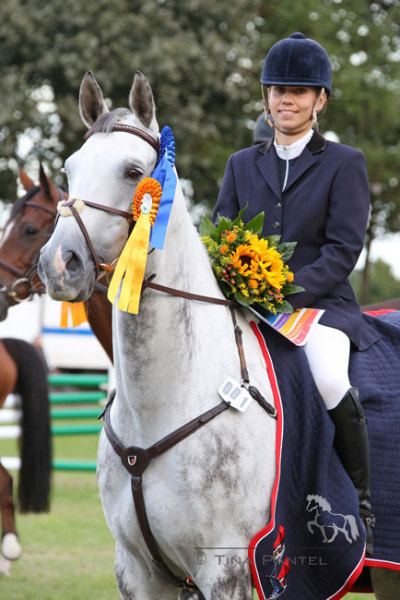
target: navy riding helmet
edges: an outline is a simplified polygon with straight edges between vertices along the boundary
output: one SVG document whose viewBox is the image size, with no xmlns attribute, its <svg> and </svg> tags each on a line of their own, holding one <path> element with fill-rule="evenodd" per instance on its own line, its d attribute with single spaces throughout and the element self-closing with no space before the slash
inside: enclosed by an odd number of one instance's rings
<svg viewBox="0 0 400 600">
<path fill-rule="evenodd" d="M 318 87 L 324 87 L 328 98 L 331 94 L 332 80 L 332 69 L 328 54 L 320 44 L 298 32 L 289 37 L 279 41 L 272 46 L 267 55 L 264 63 L 261 80 L 262 84 L 269 85 L 278 85 Z"/>
</svg>

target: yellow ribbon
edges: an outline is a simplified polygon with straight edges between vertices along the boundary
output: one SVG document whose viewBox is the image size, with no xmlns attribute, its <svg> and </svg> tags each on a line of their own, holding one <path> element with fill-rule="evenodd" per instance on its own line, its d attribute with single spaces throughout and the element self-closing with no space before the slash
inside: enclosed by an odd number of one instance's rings
<svg viewBox="0 0 400 600">
<path fill-rule="evenodd" d="M 72 324 L 73 327 L 77 326 L 87 321 L 87 316 L 85 306 L 83 302 L 71 303 L 63 301 L 61 304 L 61 313 L 60 328 L 68 328 L 68 321 L 69 313 L 71 314 Z"/>
<path fill-rule="evenodd" d="M 161 198 L 162 188 L 159 182 L 152 178 L 145 178 L 139 182 L 133 201 L 132 210 L 136 223 L 118 260 L 108 291 L 108 299 L 114 303 L 122 280 L 122 283 L 118 305 L 118 309 L 138 315 L 141 290 L 146 266 L 151 227 L 154 223 Z"/>
</svg>

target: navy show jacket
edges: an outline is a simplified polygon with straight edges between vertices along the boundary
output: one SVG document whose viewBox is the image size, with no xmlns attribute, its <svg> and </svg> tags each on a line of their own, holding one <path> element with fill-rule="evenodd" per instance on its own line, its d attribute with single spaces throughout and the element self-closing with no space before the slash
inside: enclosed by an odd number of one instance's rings
<svg viewBox="0 0 400 600">
<path fill-rule="evenodd" d="M 272 141 L 247 148 L 232 155 L 228 160 L 214 215 L 214 221 L 218 214 L 234 219 L 245 206 L 244 221 L 248 221 L 261 212 L 265 214 L 262 236 L 281 235 L 281 241 L 296 241 L 297 245 L 289 265 L 295 276 L 295 283 L 306 290 L 287 298 L 294 308 L 309 307 L 326 309 L 320 323 L 342 330 L 359 350 L 364 350 L 381 337 L 363 316 L 348 278 L 355 266 L 362 249 L 369 213 L 369 189 L 365 157 L 360 151 L 341 144 L 329 141 L 315 131 L 310 141 L 296 161 L 291 171 L 285 190 L 281 191 L 278 158 Z"/>
</svg>

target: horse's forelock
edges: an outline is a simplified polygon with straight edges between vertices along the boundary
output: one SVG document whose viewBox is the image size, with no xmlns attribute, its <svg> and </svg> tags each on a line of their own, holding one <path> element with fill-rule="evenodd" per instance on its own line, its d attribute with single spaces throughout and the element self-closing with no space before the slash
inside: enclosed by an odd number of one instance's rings
<svg viewBox="0 0 400 600">
<path fill-rule="evenodd" d="M 96 133 L 108 133 L 113 130 L 114 125 L 132 114 L 131 110 L 120 108 L 104 114 L 99 117 L 85 135 L 85 139 Z"/>
<path fill-rule="evenodd" d="M 40 186 L 35 186 L 29 190 L 25 195 L 17 199 L 13 205 L 9 218 L 7 222 L 8 223 L 13 220 L 22 209 L 27 201 L 37 194 L 40 190 Z"/>
</svg>

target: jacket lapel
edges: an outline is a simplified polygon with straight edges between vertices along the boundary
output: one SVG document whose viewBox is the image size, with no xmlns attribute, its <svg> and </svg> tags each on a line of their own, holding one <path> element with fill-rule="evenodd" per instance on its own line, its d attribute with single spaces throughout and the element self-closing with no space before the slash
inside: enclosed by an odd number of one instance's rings
<svg viewBox="0 0 400 600">
<path fill-rule="evenodd" d="M 315 131 L 311 139 L 302 153 L 296 161 L 285 190 L 285 192 L 314 164 L 319 160 L 317 155 L 325 150 L 326 146 L 326 139 L 317 131 Z"/>
<path fill-rule="evenodd" d="M 285 190 L 285 192 L 302 176 L 304 172 L 308 170 L 312 165 L 318 161 L 318 160 L 310 151 L 307 146 L 296 161 L 292 170 L 289 177 Z"/>
<path fill-rule="evenodd" d="M 326 146 L 326 139 L 316 130 L 313 136 L 308 144 L 302 153 L 296 161 L 285 190 L 285 192 L 314 164 L 318 161 L 318 154 L 324 151 Z M 257 160 L 257 165 L 266 182 L 278 198 L 281 198 L 281 189 L 280 185 L 278 159 L 275 151 L 273 147 L 273 141 L 269 140 L 260 150 L 260 154 Z"/>
<path fill-rule="evenodd" d="M 279 177 L 278 159 L 275 150 L 272 146 L 272 141 L 268 141 L 266 145 L 262 147 L 256 162 L 258 168 L 266 182 L 278 198 L 281 198 L 281 191 Z"/>
</svg>

